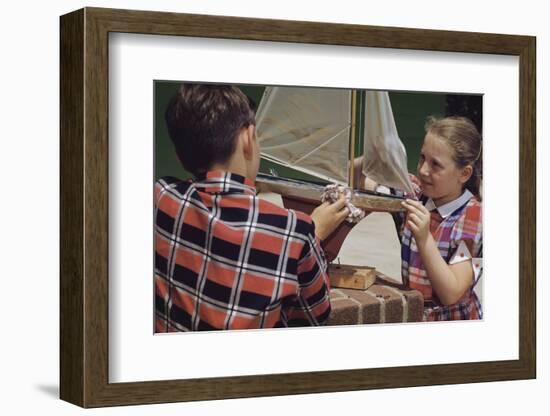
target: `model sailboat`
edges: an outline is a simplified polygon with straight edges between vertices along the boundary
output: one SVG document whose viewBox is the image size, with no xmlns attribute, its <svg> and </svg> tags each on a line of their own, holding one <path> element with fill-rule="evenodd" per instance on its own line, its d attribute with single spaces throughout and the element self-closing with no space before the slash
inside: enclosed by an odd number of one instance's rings
<svg viewBox="0 0 550 416">
<path fill-rule="evenodd" d="M 262 151 L 262 157 L 280 167 L 289 168 L 307 175 L 309 180 L 286 179 L 275 175 L 258 174 L 257 187 L 261 191 L 281 194 L 285 207 L 309 213 L 321 203 L 321 197 L 328 182 L 350 187 L 352 191 L 352 204 L 368 212 L 374 211 L 393 212 L 402 211 L 401 198 L 360 190 L 354 180 L 356 176 L 354 161 L 356 157 L 356 129 L 364 142 L 362 171 L 379 183 L 408 191 L 411 187 L 406 169 L 406 155 L 404 147 L 398 137 L 388 93 L 383 91 L 360 91 L 344 89 L 286 87 L 266 87 L 256 115 L 258 137 Z M 330 262 L 335 258 L 345 238 L 355 224 L 345 222 L 334 234 L 327 239 L 325 249 Z M 357 109 L 362 115 L 359 125 L 356 121 Z M 358 101 L 358 93 L 364 99 Z"/>
</svg>

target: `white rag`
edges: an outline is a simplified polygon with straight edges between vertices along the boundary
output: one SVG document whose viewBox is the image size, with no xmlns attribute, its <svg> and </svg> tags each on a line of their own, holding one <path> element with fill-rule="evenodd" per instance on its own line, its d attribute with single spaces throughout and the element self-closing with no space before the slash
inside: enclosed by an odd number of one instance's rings
<svg viewBox="0 0 550 416">
<path fill-rule="evenodd" d="M 326 186 L 324 191 L 321 197 L 321 201 L 324 202 L 329 201 L 327 202 L 334 203 L 339 199 L 341 195 L 345 195 L 346 205 L 350 212 L 346 219 L 347 222 L 352 223 L 356 223 L 365 217 L 365 212 L 361 209 L 354 206 L 351 202 L 352 196 L 352 192 L 350 188 L 342 185 L 335 184 L 331 184 Z"/>
</svg>

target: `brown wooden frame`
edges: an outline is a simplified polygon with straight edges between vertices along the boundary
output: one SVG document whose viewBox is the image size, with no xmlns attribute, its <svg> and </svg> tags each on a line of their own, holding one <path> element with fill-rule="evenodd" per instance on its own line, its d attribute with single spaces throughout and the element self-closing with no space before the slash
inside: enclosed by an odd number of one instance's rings
<svg viewBox="0 0 550 416">
<path fill-rule="evenodd" d="M 527 36 L 442 31 L 183 14 L 91 8 L 85 8 L 63 16 L 60 20 L 61 179 L 60 311 L 60 395 L 62 399 L 84 407 L 90 407 L 341 391 L 536 378 L 536 170 L 535 127 L 536 93 L 535 86 L 536 38 Z M 519 134 L 520 170 L 519 192 L 520 196 L 519 311 L 519 360 L 283 374 L 126 383 L 108 383 L 108 36 L 109 32 L 117 32 L 268 41 L 511 55 L 519 56 L 520 76 Z"/>
</svg>

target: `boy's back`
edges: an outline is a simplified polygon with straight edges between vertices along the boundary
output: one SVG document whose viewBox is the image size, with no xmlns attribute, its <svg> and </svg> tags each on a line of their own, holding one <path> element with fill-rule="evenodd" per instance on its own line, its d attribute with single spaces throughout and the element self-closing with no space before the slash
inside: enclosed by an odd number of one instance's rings
<svg viewBox="0 0 550 416">
<path fill-rule="evenodd" d="M 196 182 L 183 182 L 173 178 L 163 178 L 155 185 L 155 250 L 155 278 L 156 332 L 319 325 L 325 322 L 330 312 L 330 307 L 325 260 L 310 217 L 304 214 L 284 209 L 258 198 L 252 181 L 236 174 L 222 171 L 211 171 L 198 177 Z"/>
</svg>

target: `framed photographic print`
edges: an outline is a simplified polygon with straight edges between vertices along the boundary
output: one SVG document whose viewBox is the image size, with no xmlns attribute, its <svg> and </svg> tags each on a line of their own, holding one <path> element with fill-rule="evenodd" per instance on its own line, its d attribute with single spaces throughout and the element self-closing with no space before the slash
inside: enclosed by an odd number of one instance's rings
<svg viewBox="0 0 550 416">
<path fill-rule="evenodd" d="M 61 17 L 61 399 L 86 407 L 370 389 L 534 378 L 536 366 L 535 334 L 535 155 L 535 41 L 533 37 L 152 12 L 86 8 Z M 465 115 L 477 122 L 483 138 L 483 186 L 483 315 L 482 319 L 446 322 L 421 322 L 427 294 L 379 281 L 375 289 L 376 309 L 360 302 L 368 294 L 354 295 L 358 289 L 338 289 L 331 294 L 332 315 L 327 326 L 221 331 L 185 332 L 185 317 L 165 325 L 177 332 L 161 335 L 155 320 L 164 309 L 171 318 L 178 301 L 160 302 L 154 276 L 170 281 L 174 277 L 160 267 L 157 211 L 153 184 L 163 176 L 181 174 L 166 167 L 178 160 L 171 146 L 161 144 L 168 98 L 176 94 L 181 83 L 212 86 L 229 84 L 252 99 L 257 92 L 257 138 L 264 151 L 273 140 L 258 117 L 266 112 L 273 118 L 276 97 L 293 95 L 300 89 L 302 103 L 330 91 L 344 96 L 344 126 L 328 137 L 358 138 L 357 143 L 334 146 L 332 162 L 338 159 L 336 153 L 344 148 L 344 177 L 353 171 L 354 161 L 366 143 L 367 104 L 373 97 L 390 102 L 399 135 L 406 144 L 415 137 L 402 127 L 408 116 L 421 131 L 408 157 L 422 158 L 423 123 L 414 118 L 415 108 L 430 106 L 430 113 Z M 205 296 L 218 307 L 224 293 L 214 272 L 205 281 L 212 289 Z M 316 144 L 301 157 L 283 161 L 295 165 L 326 145 Z M 375 259 L 376 239 L 364 248 L 366 259 Z M 320 123 L 333 119 L 334 110 L 317 117 Z M 413 319 L 413 304 L 420 301 L 420 315 Z M 282 161 L 281 153 L 271 153 L 271 160 Z M 316 170 L 301 163 L 297 171 Z M 301 103 L 295 111 L 306 111 L 310 107 Z M 186 277 L 176 287 L 186 291 Z M 270 261 L 263 253 L 258 267 Z M 259 171 L 275 170 L 261 163 Z M 193 320 L 192 329 L 199 329 L 199 320 Z M 338 304 L 350 304 L 345 313 Z"/>
</svg>

